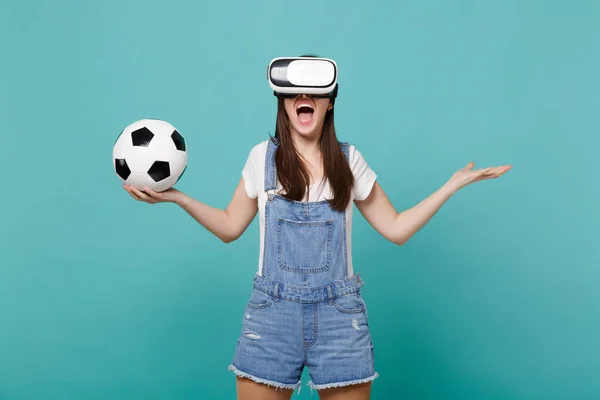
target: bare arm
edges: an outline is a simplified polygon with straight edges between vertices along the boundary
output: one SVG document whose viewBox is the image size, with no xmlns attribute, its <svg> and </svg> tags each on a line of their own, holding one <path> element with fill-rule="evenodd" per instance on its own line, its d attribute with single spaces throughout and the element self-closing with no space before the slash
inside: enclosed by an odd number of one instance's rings
<svg viewBox="0 0 600 400">
<path fill-rule="evenodd" d="M 221 209 L 209 206 L 173 188 L 163 192 L 154 192 L 148 189 L 141 191 L 129 186 L 124 187 L 136 200 L 146 202 L 152 204 L 162 202 L 171 202 L 177 204 L 205 228 L 224 242 L 229 243 L 239 238 L 247 228 L 255 216 L 258 210 L 257 200 L 249 198 L 245 190 L 244 181 L 242 177 L 235 190 L 231 200 L 226 209 Z"/>
<path fill-rule="evenodd" d="M 355 202 L 359 210 L 372 227 L 386 239 L 398 245 L 403 245 L 431 219 L 443 205 L 453 194 L 449 187 L 444 186 L 413 207 L 402 212 L 398 213 L 379 184 L 376 181 L 372 190 L 367 199 Z"/>
<path fill-rule="evenodd" d="M 374 229 L 388 240 L 399 245 L 403 245 L 430 220 L 453 195 L 461 188 L 471 183 L 486 179 L 496 178 L 508 171 L 512 167 L 506 166 L 472 171 L 473 166 L 470 162 L 466 167 L 455 173 L 452 178 L 437 190 L 413 207 L 398 213 L 379 184 L 375 182 L 370 194 L 365 200 L 355 202 L 359 210 Z"/>
</svg>

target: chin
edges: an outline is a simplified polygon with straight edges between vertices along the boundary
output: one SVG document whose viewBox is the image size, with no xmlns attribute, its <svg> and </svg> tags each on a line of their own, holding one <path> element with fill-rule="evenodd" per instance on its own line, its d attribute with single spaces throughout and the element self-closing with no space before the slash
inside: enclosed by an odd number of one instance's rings
<svg viewBox="0 0 600 400">
<path fill-rule="evenodd" d="M 297 134 L 304 137 L 308 138 L 317 137 L 321 133 L 316 123 L 313 123 L 309 125 L 298 124 L 296 123 L 292 125 Z"/>
</svg>

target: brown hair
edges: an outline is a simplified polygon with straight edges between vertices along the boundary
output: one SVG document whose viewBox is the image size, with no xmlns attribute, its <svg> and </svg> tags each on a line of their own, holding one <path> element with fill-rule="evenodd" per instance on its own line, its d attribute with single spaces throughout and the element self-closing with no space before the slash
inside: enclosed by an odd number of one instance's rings
<svg viewBox="0 0 600 400">
<path fill-rule="evenodd" d="M 278 110 L 276 120 L 275 138 L 280 142 L 275 155 L 277 175 L 283 189 L 283 197 L 291 200 L 302 201 L 310 184 L 310 177 L 307 167 L 296 149 L 292 139 L 289 120 L 284 107 L 284 100 L 280 98 L 278 102 Z M 324 178 L 328 180 L 334 197 L 328 201 L 334 210 L 343 211 L 349 203 L 354 182 L 352 171 L 337 138 L 334 123 L 334 109 L 328 110 L 324 120 L 323 131 L 319 141 L 319 147 L 323 158 Z"/>
</svg>

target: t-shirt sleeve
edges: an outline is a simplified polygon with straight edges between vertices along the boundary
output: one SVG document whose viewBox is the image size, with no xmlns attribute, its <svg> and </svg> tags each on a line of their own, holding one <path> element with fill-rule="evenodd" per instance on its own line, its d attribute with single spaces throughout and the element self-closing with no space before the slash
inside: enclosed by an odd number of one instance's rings
<svg viewBox="0 0 600 400">
<path fill-rule="evenodd" d="M 354 178 L 354 184 L 353 195 L 356 200 L 363 200 L 368 197 L 377 178 L 376 173 L 371 169 L 362 155 L 354 146 L 351 145 L 349 155 L 350 165 Z"/>
<path fill-rule="evenodd" d="M 263 174 L 264 161 L 260 161 L 264 159 L 264 152 L 261 144 L 252 147 L 242 171 L 242 176 L 244 180 L 246 193 L 252 199 L 257 198 L 258 194 L 258 188 L 262 178 Z"/>
</svg>

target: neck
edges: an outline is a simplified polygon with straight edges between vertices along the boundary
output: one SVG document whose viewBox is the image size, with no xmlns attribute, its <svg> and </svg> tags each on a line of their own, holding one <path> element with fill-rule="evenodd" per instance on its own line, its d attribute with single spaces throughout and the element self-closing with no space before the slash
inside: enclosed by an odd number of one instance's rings
<svg viewBox="0 0 600 400">
<path fill-rule="evenodd" d="M 310 160 L 312 159 L 320 153 L 319 140 L 321 136 L 313 135 L 309 136 L 301 135 L 296 132 L 292 129 L 291 133 L 291 137 L 295 147 L 302 158 Z"/>
<path fill-rule="evenodd" d="M 321 151 L 319 147 L 319 137 L 308 137 L 292 132 L 292 141 L 294 142 L 294 146 L 302 158 L 306 160 L 312 160 L 317 157 Z"/>
</svg>

